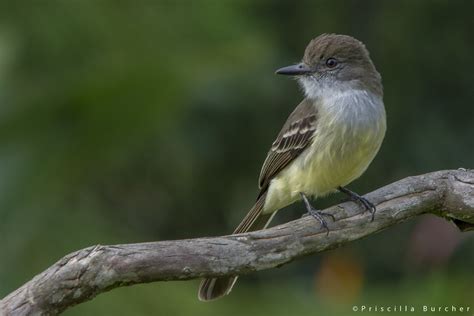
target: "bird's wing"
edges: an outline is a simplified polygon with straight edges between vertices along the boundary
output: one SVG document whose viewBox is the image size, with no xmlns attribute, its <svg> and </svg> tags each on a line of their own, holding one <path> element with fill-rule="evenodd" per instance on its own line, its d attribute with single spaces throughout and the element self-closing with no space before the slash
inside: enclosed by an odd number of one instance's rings
<svg viewBox="0 0 474 316">
<path fill-rule="evenodd" d="M 310 144 L 316 128 L 317 120 L 317 109 L 313 102 L 305 98 L 295 109 L 290 115 L 276 139 L 273 143 L 271 148 L 262 167 L 259 179 L 259 186 L 261 190 L 261 194 L 265 192 L 272 178 L 288 165 L 291 161 L 301 154 L 306 147 Z"/>
</svg>

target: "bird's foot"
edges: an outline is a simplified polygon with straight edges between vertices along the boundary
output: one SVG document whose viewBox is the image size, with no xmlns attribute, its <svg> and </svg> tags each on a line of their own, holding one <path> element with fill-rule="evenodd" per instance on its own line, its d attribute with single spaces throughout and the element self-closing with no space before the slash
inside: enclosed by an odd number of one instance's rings
<svg viewBox="0 0 474 316">
<path fill-rule="evenodd" d="M 327 213 L 321 211 L 314 208 L 310 203 L 308 199 L 304 193 L 300 193 L 304 203 L 307 210 L 307 213 L 302 216 L 311 216 L 315 219 L 318 220 L 322 227 L 327 230 L 327 236 L 329 233 L 329 229 L 326 221 L 324 218 L 324 216 L 332 217 L 330 218 L 334 221 L 336 220 L 335 219 L 334 215 Z"/>
<path fill-rule="evenodd" d="M 341 192 L 347 195 L 349 199 L 350 200 L 360 204 L 368 211 L 371 213 L 372 217 L 371 216 L 371 221 L 373 221 L 375 217 L 376 207 L 375 205 L 364 197 L 344 187 L 341 186 L 337 189 Z"/>
</svg>

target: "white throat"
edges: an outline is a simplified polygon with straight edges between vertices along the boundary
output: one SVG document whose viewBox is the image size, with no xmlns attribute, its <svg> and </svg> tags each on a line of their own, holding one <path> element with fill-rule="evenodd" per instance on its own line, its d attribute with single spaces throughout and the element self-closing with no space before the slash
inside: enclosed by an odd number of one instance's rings
<svg viewBox="0 0 474 316">
<path fill-rule="evenodd" d="M 299 77 L 298 80 L 303 89 L 305 96 L 310 99 L 316 99 L 329 97 L 343 93 L 345 93 L 356 90 L 350 82 L 343 82 L 333 81 L 329 82 L 325 80 L 318 80 L 312 76 L 308 77 Z"/>
<path fill-rule="evenodd" d="M 307 98 L 318 102 L 313 103 L 318 106 L 321 115 L 326 115 L 327 119 L 337 121 L 353 127 L 357 126 L 371 128 L 375 125 L 385 124 L 385 111 L 382 96 L 355 86 L 353 82 L 333 82 L 322 81 L 309 77 L 300 77 L 299 81 Z"/>
</svg>

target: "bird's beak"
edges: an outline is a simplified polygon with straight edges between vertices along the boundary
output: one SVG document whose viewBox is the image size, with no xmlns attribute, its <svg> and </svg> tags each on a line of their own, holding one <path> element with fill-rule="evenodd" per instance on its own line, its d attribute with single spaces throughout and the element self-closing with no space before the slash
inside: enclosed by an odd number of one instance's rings
<svg viewBox="0 0 474 316">
<path fill-rule="evenodd" d="M 284 75 L 302 75 L 307 74 L 313 72 L 313 71 L 309 66 L 304 63 L 301 63 L 289 66 L 278 69 L 275 73 L 277 74 Z"/>
</svg>

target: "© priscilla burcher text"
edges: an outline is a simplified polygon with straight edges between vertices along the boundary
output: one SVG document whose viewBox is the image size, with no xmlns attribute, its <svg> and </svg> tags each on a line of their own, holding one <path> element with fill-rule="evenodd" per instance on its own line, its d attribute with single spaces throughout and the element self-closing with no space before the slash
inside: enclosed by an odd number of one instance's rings
<svg viewBox="0 0 474 316">
<path fill-rule="evenodd" d="M 429 313 L 467 313 L 472 312 L 471 306 L 453 305 L 439 305 L 441 306 L 425 305 L 418 306 L 410 305 L 359 305 L 355 305 L 351 307 L 353 312 L 370 313 L 372 312 L 377 313 L 390 313 L 394 312 L 399 313 L 424 312 Z"/>
</svg>

